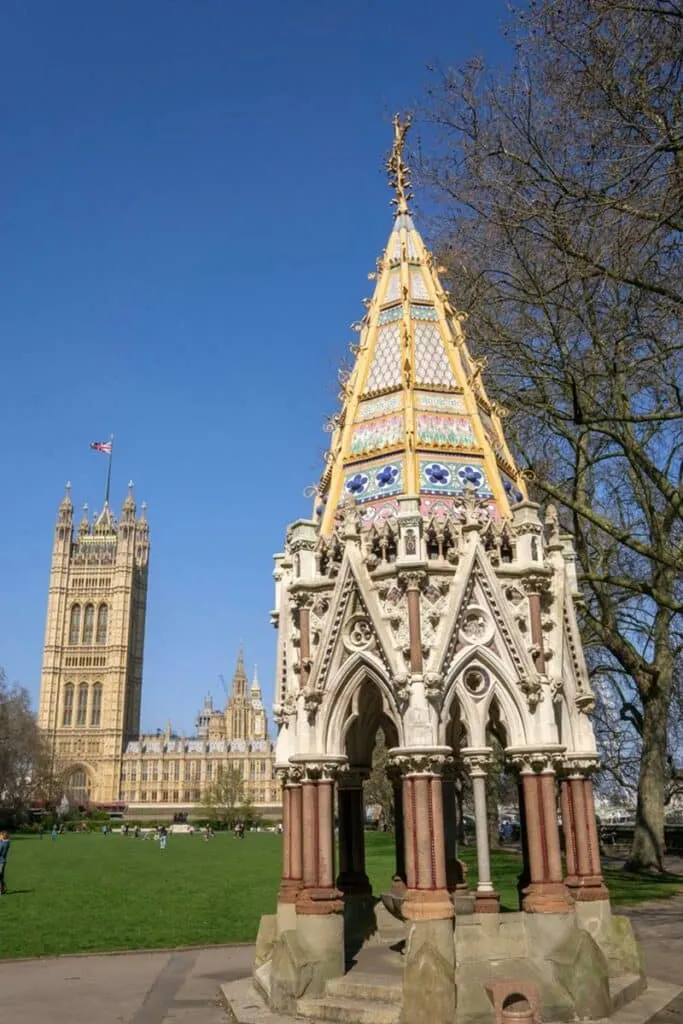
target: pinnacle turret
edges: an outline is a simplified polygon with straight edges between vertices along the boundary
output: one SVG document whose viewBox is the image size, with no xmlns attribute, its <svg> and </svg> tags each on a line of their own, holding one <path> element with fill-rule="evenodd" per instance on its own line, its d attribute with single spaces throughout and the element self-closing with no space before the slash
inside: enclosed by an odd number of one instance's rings
<svg viewBox="0 0 683 1024">
<path fill-rule="evenodd" d="M 320 516 L 322 534 L 332 533 L 346 497 L 355 497 L 365 527 L 398 515 L 400 496 L 418 497 L 422 515 L 461 518 L 466 486 L 474 489 L 479 514 L 485 518 L 502 519 L 510 517 L 510 506 L 526 496 L 525 486 L 500 429 L 502 410 L 488 398 L 481 377 L 486 361 L 473 359 L 467 348 L 462 325 L 463 317 L 453 308 L 440 280 L 438 268 L 415 227 L 408 209 L 409 175 L 402 156 L 408 123 L 394 122 L 396 136 L 388 166 L 397 212 L 388 244 L 374 274 L 375 290 L 361 323 L 356 362 L 351 372 L 342 376 L 341 411 L 331 419 L 332 439 L 325 470 L 316 492 L 316 514 Z"/>
</svg>

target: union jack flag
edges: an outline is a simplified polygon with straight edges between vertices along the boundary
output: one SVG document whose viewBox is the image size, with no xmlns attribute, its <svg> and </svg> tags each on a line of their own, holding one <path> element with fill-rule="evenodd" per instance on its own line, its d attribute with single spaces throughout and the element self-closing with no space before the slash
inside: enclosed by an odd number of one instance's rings
<svg viewBox="0 0 683 1024">
<path fill-rule="evenodd" d="M 90 449 L 110 455 L 111 455 L 112 451 L 112 445 L 111 441 L 102 442 L 100 441 L 95 441 L 90 443 Z"/>
</svg>

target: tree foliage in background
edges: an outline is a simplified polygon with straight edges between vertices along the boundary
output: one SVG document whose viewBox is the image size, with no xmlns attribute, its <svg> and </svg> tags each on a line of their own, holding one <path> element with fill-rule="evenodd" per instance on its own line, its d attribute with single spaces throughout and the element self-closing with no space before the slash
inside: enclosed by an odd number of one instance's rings
<svg viewBox="0 0 683 1024">
<path fill-rule="evenodd" d="M 43 795 L 49 775 L 49 760 L 48 753 L 31 708 L 28 692 L 20 686 L 8 684 L 4 670 L 0 669 L 0 812 L 9 821 L 17 821 L 26 815 L 35 799 Z"/>
<path fill-rule="evenodd" d="M 383 730 L 379 729 L 377 733 L 373 750 L 371 772 L 364 786 L 364 801 L 367 808 L 379 808 L 378 826 L 387 829 L 393 828 L 394 807 L 393 800 L 393 785 L 387 774 L 388 758 L 388 748 Z"/>
<path fill-rule="evenodd" d="M 239 770 L 233 767 L 220 767 L 213 782 L 206 787 L 202 795 L 202 803 L 211 819 L 224 827 L 230 827 L 239 816 L 238 810 L 244 801 L 244 784 L 242 774 Z"/>
<path fill-rule="evenodd" d="M 631 777 L 637 763 L 637 810 L 631 867 L 661 870 L 665 800 L 676 755 L 671 714 L 683 647 L 681 569 L 683 554 L 681 291 L 680 254 L 683 219 L 683 127 L 681 85 L 683 10 L 671 0 L 538 0 L 517 16 L 509 31 L 517 49 L 514 70 L 496 79 L 479 62 L 439 75 L 423 112 L 435 131 L 433 147 L 421 165 L 423 178 L 442 204 L 435 231 L 438 251 L 449 270 L 453 304 L 467 313 L 466 332 L 473 351 L 488 358 L 491 389 L 510 414 L 505 430 L 519 453 L 534 495 L 558 506 L 563 527 L 574 534 L 583 596 L 582 628 L 591 673 L 632 733 Z"/>
</svg>

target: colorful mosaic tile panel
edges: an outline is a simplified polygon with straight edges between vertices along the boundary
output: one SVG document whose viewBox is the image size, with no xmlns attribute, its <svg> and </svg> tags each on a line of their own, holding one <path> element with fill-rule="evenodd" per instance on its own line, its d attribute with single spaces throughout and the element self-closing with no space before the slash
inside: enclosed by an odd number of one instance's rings
<svg viewBox="0 0 683 1024">
<path fill-rule="evenodd" d="M 374 499 L 387 497 L 402 493 L 403 488 L 404 468 L 402 459 L 398 459 L 388 462 L 354 467 L 345 474 L 343 491 L 340 504 L 344 501 L 346 494 L 352 494 L 358 503 L 364 503 Z"/>
<path fill-rule="evenodd" d="M 438 327 L 430 323 L 417 322 L 414 327 L 415 343 L 416 383 L 450 386 L 457 386 Z"/>
<path fill-rule="evenodd" d="M 444 412 L 457 414 L 466 412 L 464 400 L 461 395 L 415 392 L 415 408 L 432 412 Z"/>
<path fill-rule="evenodd" d="M 421 493 L 458 495 L 463 493 L 466 482 L 474 485 L 477 494 L 481 497 L 492 497 L 492 490 L 482 463 L 447 459 L 428 459 L 420 458 L 420 489 Z"/>
<path fill-rule="evenodd" d="M 426 412 L 417 414 L 416 421 L 418 442 L 431 445 L 458 447 L 474 447 L 476 443 L 470 419 L 462 416 Z"/>
<path fill-rule="evenodd" d="M 417 248 L 415 240 L 415 236 L 413 231 L 409 231 L 407 237 L 407 254 L 409 259 L 415 259 L 419 258 L 419 254 Z"/>
<path fill-rule="evenodd" d="M 416 267 L 410 269 L 411 295 L 413 299 L 424 300 L 430 300 L 430 295 L 427 288 L 421 268 Z"/>
<path fill-rule="evenodd" d="M 361 422 L 401 410 L 403 405 L 403 397 L 402 393 L 398 393 L 384 396 L 361 402 L 358 407 L 356 415 L 356 421 Z"/>
<path fill-rule="evenodd" d="M 423 516 L 429 518 L 433 517 L 437 519 L 455 519 L 462 522 L 463 516 L 462 505 L 455 504 L 452 497 L 438 497 L 422 496 L 420 500 L 420 510 Z M 482 519 L 488 518 L 496 520 L 500 520 L 500 511 L 494 500 L 489 500 L 479 505 L 479 514 Z"/>
<path fill-rule="evenodd" d="M 352 455 L 357 456 L 398 444 L 401 439 L 403 431 L 403 417 L 401 413 L 381 417 L 366 423 L 355 425 L 352 436 L 350 450 Z"/>
<path fill-rule="evenodd" d="M 379 325 L 390 323 L 401 319 L 403 315 L 403 307 L 401 304 L 380 311 L 378 318 Z"/>
<path fill-rule="evenodd" d="M 400 325 L 397 322 L 379 328 L 372 362 L 365 389 L 365 393 L 401 385 Z"/>
<path fill-rule="evenodd" d="M 410 315 L 413 320 L 432 321 L 438 321 L 438 314 L 436 310 L 433 306 L 429 306 L 411 305 L 410 310 Z"/>
<path fill-rule="evenodd" d="M 390 272 L 388 287 L 385 295 L 383 301 L 385 303 L 391 302 L 397 300 L 400 296 L 400 269 L 396 268 Z"/>
<path fill-rule="evenodd" d="M 362 510 L 362 520 L 363 526 L 379 525 L 389 519 L 395 518 L 399 512 L 399 504 L 396 498 L 381 501 L 368 503 Z"/>
</svg>

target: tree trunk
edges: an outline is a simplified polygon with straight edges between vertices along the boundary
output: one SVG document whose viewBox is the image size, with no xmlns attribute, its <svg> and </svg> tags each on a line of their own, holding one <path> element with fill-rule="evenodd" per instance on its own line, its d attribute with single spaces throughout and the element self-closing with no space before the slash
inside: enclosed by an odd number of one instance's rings
<svg viewBox="0 0 683 1024">
<path fill-rule="evenodd" d="M 663 871 L 665 796 L 667 773 L 667 728 L 671 690 L 671 675 L 664 672 L 643 701 L 643 719 L 642 752 L 639 775 L 635 830 L 630 857 L 625 866 L 628 871 Z"/>
</svg>

